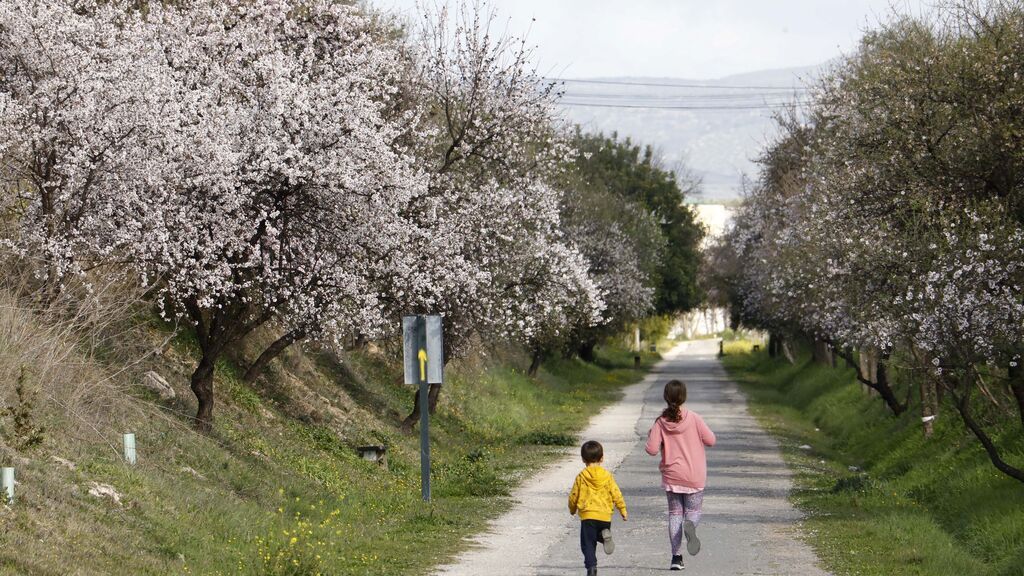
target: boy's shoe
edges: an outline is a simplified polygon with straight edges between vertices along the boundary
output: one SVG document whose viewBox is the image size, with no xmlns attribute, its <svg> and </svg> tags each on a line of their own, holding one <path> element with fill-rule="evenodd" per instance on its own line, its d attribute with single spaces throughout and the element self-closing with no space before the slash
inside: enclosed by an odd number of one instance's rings
<svg viewBox="0 0 1024 576">
<path fill-rule="evenodd" d="M 684 533 L 687 543 L 687 551 L 691 556 L 695 556 L 700 551 L 701 545 L 700 541 L 696 534 L 696 525 L 691 521 L 687 519 L 684 523 Z"/>
<path fill-rule="evenodd" d="M 610 529 L 604 529 L 601 533 L 603 544 L 604 552 L 608 555 L 613 554 L 615 546 L 613 541 L 612 534 Z"/>
<path fill-rule="evenodd" d="M 597 568 L 589 568 L 587 571 L 587 576 L 597 576 Z"/>
<path fill-rule="evenodd" d="M 681 555 L 673 555 L 670 565 L 670 571 L 679 571 L 684 569 L 683 558 Z"/>
</svg>

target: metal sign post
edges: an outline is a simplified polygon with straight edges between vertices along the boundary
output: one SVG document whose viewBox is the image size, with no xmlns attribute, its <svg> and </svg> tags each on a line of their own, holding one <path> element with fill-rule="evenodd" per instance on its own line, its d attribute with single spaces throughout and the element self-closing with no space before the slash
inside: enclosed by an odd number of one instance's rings
<svg viewBox="0 0 1024 576">
<path fill-rule="evenodd" d="M 403 316 L 403 343 L 405 384 L 418 384 L 420 422 L 421 458 L 421 493 L 424 501 L 431 501 L 430 475 L 429 410 L 429 392 L 430 384 L 441 384 L 443 380 L 443 349 L 442 336 L 443 328 L 440 316 L 433 315 L 427 316 Z"/>
</svg>

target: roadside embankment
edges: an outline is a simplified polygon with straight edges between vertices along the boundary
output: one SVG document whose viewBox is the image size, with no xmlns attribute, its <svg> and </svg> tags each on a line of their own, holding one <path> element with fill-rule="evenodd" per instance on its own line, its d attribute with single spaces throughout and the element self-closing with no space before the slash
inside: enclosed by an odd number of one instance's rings
<svg viewBox="0 0 1024 576">
<path fill-rule="evenodd" d="M 797 489 L 791 499 L 809 516 L 806 523 L 812 544 L 828 569 L 838 575 L 1019 576 L 1024 574 L 1024 486 L 996 471 L 971 433 L 963 427 L 952 408 L 943 407 L 930 438 L 924 438 L 920 415 L 911 410 L 894 418 L 878 399 L 864 393 L 850 369 L 826 367 L 801 356 L 795 364 L 751 351 L 749 342 L 727 343 L 724 364 L 749 397 L 752 411 L 778 438 L 788 461 L 796 472 Z M 1005 455 L 1017 463 L 1024 462 L 1024 438 L 1019 423 L 1011 423 L 998 430 L 1000 445 L 1009 447 Z"/>
<path fill-rule="evenodd" d="M 90 343 L 86 331 L 58 330 L 30 311 L 19 309 L 13 298 L 0 298 L 0 392 L 4 410 L 0 420 L 0 460 L 16 469 L 18 483 L 14 505 L 0 508 L 0 574 L 238 574 L 386 574 L 423 572 L 454 555 L 471 535 L 507 506 L 510 490 L 525 476 L 555 458 L 594 413 L 620 397 L 623 389 L 637 380 L 658 355 L 645 354 L 644 369 L 635 370 L 630 352 L 600 348 L 596 364 L 558 358 L 546 362 L 535 379 L 525 374 L 529 358 L 515 351 L 480 353 L 451 365 L 436 416 L 432 420 L 434 500 L 429 506 L 420 500 L 418 435 L 402 435 L 399 424 L 412 405 L 412 389 L 401 384 L 399 355 L 374 349 L 338 354 L 293 347 L 258 382 L 246 384 L 234 359 L 221 362 L 215 384 L 217 414 L 211 434 L 197 434 L 190 424 L 196 407 L 187 383 L 197 352 L 193 335 L 150 320 Z M 162 375 L 175 396 L 165 398 L 140 386 L 149 371 Z M 373 444 L 387 447 L 387 467 L 360 459 L 356 447 Z M 126 431 L 136 434 L 138 464 L 128 465 L 121 456 L 121 438 Z"/>
</svg>

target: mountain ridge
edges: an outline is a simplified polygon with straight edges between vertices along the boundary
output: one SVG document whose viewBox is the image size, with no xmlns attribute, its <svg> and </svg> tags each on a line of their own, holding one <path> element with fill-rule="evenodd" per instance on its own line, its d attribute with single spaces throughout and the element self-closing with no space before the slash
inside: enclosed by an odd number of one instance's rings
<svg viewBox="0 0 1024 576">
<path fill-rule="evenodd" d="M 690 174 L 702 179 L 701 195 L 687 199 L 691 201 L 729 201 L 741 197 L 743 179 L 756 177 L 756 157 L 775 135 L 774 114 L 799 100 L 799 95 L 830 63 L 825 62 L 818 65 L 744 72 L 713 79 L 689 79 L 666 77 L 615 76 L 563 80 L 564 95 L 559 104 L 566 120 L 581 126 L 584 130 L 627 137 L 639 144 L 652 146 L 664 165 L 681 175 Z"/>
</svg>

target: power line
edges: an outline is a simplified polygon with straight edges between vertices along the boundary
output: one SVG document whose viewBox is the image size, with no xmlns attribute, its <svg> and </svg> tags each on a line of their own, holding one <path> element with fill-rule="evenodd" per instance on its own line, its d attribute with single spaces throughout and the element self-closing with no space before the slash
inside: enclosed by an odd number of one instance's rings
<svg viewBox="0 0 1024 576">
<path fill-rule="evenodd" d="M 595 84 L 608 85 L 637 86 L 706 89 L 733 89 L 744 90 L 748 89 L 761 90 L 790 91 L 807 91 L 806 87 L 790 87 L 755 85 L 689 84 L 642 82 L 633 82 L 606 80 L 586 79 L 572 79 L 549 77 L 544 80 L 567 83 Z"/>
<path fill-rule="evenodd" d="M 568 91 L 563 93 L 563 97 L 574 98 L 586 98 L 602 100 L 622 100 L 676 102 L 691 101 L 714 101 L 718 100 L 741 101 L 757 101 L 761 99 L 784 100 L 795 96 L 791 94 L 776 92 L 751 92 L 727 94 L 723 93 L 677 94 L 668 95 L 660 94 L 642 94 L 587 92 Z"/>
<path fill-rule="evenodd" d="M 707 106 L 693 105 L 667 106 L 641 105 L 597 103 L 575 102 L 560 101 L 561 104 L 568 106 L 596 107 L 601 108 L 636 109 L 665 110 L 759 110 L 785 108 L 790 106 L 799 105 L 799 102 L 788 104 L 741 105 L 723 105 L 717 106 L 711 105 Z"/>
</svg>

